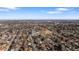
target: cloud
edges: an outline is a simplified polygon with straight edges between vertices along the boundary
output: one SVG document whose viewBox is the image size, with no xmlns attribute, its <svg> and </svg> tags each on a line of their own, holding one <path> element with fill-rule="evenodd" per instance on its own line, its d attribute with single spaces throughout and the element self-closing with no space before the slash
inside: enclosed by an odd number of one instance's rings
<svg viewBox="0 0 79 59">
<path fill-rule="evenodd" d="M 16 10 L 18 8 L 14 7 L 0 7 L 0 11 L 8 12 L 12 10 Z"/>
<path fill-rule="evenodd" d="M 57 11 L 49 11 L 46 13 L 51 14 L 56 14 L 61 13 L 63 12 Z"/>
<path fill-rule="evenodd" d="M 0 9 L 1 13 L 2 11 L 7 12 L 9 11 L 9 9 L 1 8 Z"/>
<path fill-rule="evenodd" d="M 68 11 L 70 9 L 66 8 L 57 8 L 57 11 Z"/>
<path fill-rule="evenodd" d="M 47 11 L 48 14 L 58 14 L 63 13 L 70 10 L 71 9 L 65 8 L 56 8 L 55 10 Z"/>
<path fill-rule="evenodd" d="M 14 10 L 16 10 L 16 7 L 4 7 L 6 8 Z"/>
</svg>

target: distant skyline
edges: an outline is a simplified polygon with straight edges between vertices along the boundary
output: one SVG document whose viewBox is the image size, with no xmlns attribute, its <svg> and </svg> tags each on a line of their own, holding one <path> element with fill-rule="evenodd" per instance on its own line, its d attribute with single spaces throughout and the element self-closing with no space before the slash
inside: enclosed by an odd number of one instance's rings
<svg viewBox="0 0 79 59">
<path fill-rule="evenodd" d="M 41 19 L 79 19 L 79 7 L 22 7 L 8 8 L 0 7 L 0 20 L 3 19 L 7 19 L 5 20 L 10 19 L 8 20 L 13 19 L 18 19 L 16 20 L 23 19 L 34 19 L 32 20 Z"/>
</svg>

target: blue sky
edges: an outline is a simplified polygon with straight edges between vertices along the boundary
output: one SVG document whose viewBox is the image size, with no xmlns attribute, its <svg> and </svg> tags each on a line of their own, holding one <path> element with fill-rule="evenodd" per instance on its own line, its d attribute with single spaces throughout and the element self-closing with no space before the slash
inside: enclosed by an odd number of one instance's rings
<svg viewBox="0 0 79 59">
<path fill-rule="evenodd" d="M 3 7 L 0 7 L 0 19 L 79 19 L 79 7 L 19 7 L 9 8 L 5 7 L 7 8 Z"/>
</svg>

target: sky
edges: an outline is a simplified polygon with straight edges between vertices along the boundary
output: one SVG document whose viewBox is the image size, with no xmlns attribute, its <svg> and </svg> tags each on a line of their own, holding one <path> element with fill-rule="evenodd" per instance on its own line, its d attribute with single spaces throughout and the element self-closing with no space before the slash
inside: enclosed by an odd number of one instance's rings
<svg viewBox="0 0 79 59">
<path fill-rule="evenodd" d="M 38 19 L 36 20 L 41 19 L 79 19 L 79 7 L 15 7 L 11 8 L 5 7 L 0 7 L 0 20 L 3 19 L 7 19 L 5 20 L 10 19 L 8 20 L 14 19 L 18 19 L 16 20 L 23 19 L 32 19 L 33 20 Z"/>
</svg>

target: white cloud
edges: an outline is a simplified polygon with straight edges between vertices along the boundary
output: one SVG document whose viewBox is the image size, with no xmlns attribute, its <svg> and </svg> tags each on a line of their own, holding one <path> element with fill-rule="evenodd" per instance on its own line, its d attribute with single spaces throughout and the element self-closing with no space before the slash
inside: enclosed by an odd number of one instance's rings
<svg viewBox="0 0 79 59">
<path fill-rule="evenodd" d="M 8 12 L 12 10 L 16 10 L 18 8 L 14 7 L 0 7 L 0 11 Z"/>
<path fill-rule="evenodd" d="M 57 8 L 58 11 L 68 11 L 70 9 L 66 8 Z"/>
<path fill-rule="evenodd" d="M 14 10 L 17 8 L 15 7 L 4 7 L 6 8 Z"/>
<path fill-rule="evenodd" d="M 63 12 L 57 11 L 49 11 L 46 13 L 51 14 L 58 14 Z"/>
<path fill-rule="evenodd" d="M 0 8 L 0 11 L 3 11 L 8 12 L 9 10 L 10 9 Z"/>
<path fill-rule="evenodd" d="M 69 8 L 56 8 L 56 9 L 51 11 L 47 11 L 46 13 L 51 14 L 58 14 L 63 13 L 70 10 Z"/>
</svg>

